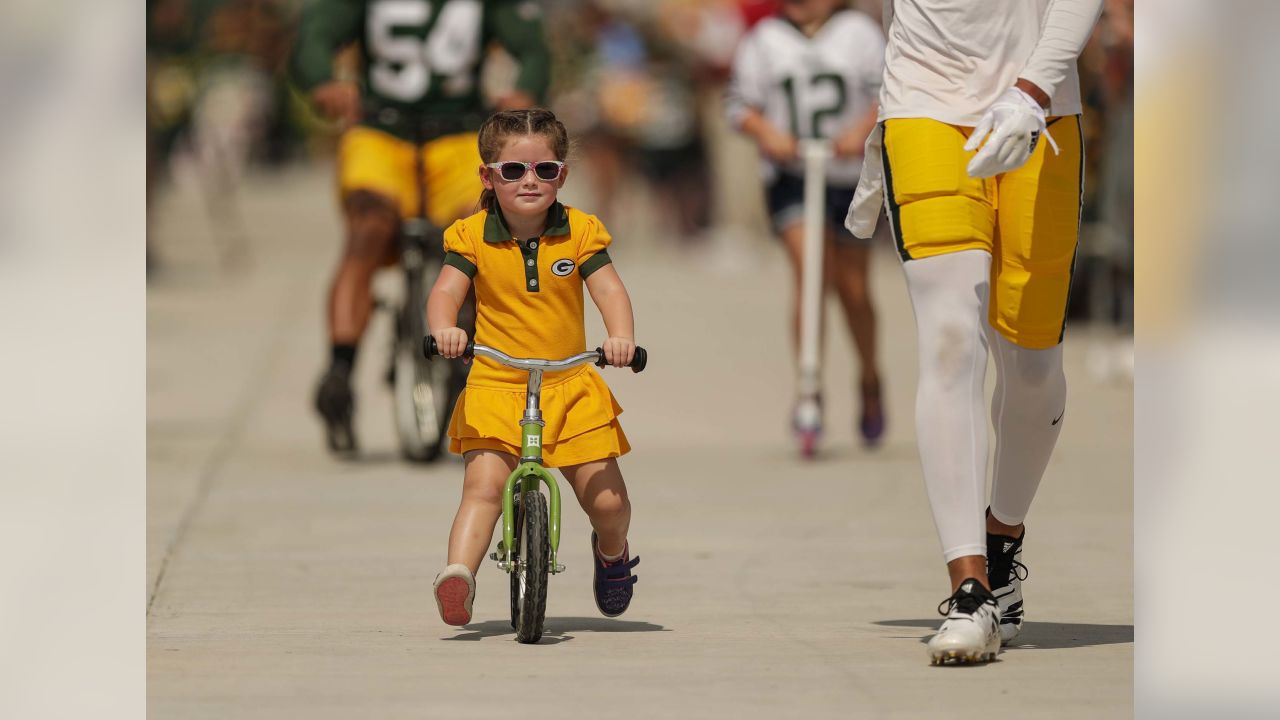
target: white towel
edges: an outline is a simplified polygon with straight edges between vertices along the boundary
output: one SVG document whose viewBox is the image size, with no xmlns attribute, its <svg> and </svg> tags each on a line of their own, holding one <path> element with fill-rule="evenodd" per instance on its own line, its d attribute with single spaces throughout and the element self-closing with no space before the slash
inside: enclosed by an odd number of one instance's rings
<svg viewBox="0 0 1280 720">
<path fill-rule="evenodd" d="M 870 239 L 874 233 L 881 208 L 885 203 L 882 150 L 883 124 L 877 124 L 866 140 L 864 147 L 863 166 L 859 182 L 845 220 L 844 226 L 858 238 Z"/>
</svg>

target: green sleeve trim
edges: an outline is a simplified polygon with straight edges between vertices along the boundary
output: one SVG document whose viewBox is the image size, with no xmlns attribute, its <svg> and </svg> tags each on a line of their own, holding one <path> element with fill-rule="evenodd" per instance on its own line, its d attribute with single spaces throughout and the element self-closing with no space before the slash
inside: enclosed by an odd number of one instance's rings
<svg viewBox="0 0 1280 720">
<path fill-rule="evenodd" d="M 304 10 L 289 67 L 291 77 L 305 92 L 333 78 L 333 66 L 334 56 L 337 51 L 360 37 L 364 18 L 364 4 L 350 0 L 316 0 L 307 5 Z"/>
<path fill-rule="evenodd" d="M 579 269 L 580 275 L 584 280 L 596 271 L 608 264 L 613 263 L 608 254 L 607 250 L 603 249 L 593 255 L 581 264 Z"/>
<path fill-rule="evenodd" d="M 460 254 L 449 250 L 445 255 L 443 262 L 447 265 L 454 267 L 464 273 L 470 278 L 474 278 L 478 270 L 476 266 Z"/>
</svg>

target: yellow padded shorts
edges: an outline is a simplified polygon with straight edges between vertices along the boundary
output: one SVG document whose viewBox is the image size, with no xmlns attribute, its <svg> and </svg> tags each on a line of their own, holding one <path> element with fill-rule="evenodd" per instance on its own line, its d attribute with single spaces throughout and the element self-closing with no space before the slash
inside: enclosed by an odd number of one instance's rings
<svg viewBox="0 0 1280 720">
<path fill-rule="evenodd" d="M 415 168 L 414 145 L 384 132 L 363 126 L 354 126 L 341 136 L 338 154 L 339 189 L 342 199 L 355 190 L 373 191 L 396 201 L 404 218 L 418 215 L 418 191 L 414 176 Z M 481 162 L 475 133 L 462 133 L 438 138 L 421 146 L 426 190 L 427 219 L 438 227 L 444 227 L 474 210 L 483 188 L 478 175 Z"/>
<path fill-rule="evenodd" d="M 1043 138 L 1025 166 L 993 178 L 977 179 L 967 176 L 966 167 L 973 154 L 962 149 L 973 129 L 922 118 L 885 120 L 883 146 L 886 193 L 890 223 L 903 262 L 970 249 L 986 250 L 992 257 L 989 312 L 989 323 L 1021 348 L 1046 349 L 1061 342 L 1079 232 L 1083 176 L 1082 139 L 1078 115 L 1049 118 L 1049 129 L 1061 151 L 1056 156 Z"/>
</svg>

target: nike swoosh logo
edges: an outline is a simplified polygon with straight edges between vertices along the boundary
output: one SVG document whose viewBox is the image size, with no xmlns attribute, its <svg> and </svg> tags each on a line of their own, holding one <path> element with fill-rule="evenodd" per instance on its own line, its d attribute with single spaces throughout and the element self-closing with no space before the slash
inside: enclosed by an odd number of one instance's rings
<svg viewBox="0 0 1280 720">
<path fill-rule="evenodd" d="M 1055 419 L 1051 423 L 1052 426 L 1056 426 L 1065 414 L 1065 408 L 1061 414 Z"/>
</svg>

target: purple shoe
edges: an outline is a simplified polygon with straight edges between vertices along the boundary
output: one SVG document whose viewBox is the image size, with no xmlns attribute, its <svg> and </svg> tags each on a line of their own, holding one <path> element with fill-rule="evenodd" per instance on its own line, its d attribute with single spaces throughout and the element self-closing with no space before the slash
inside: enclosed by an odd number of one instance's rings
<svg viewBox="0 0 1280 720">
<path fill-rule="evenodd" d="M 639 563 L 639 557 L 629 559 L 629 547 L 625 547 L 621 559 L 611 562 L 602 559 L 599 553 L 596 534 L 592 532 L 591 545 L 595 568 L 593 585 L 595 601 L 600 612 L 607 617 L 617 617 L 626 611 L 633 597 L 633 587 L 639 578 L 632 575 L 631 570 Z"/>
<path fill-rule="evenodd" d="M 885 429 L 885 421 L 881 396 L 881 387 L 878 379 L 870 383 L 860 382 L 861 400 L 861 414 L 859 424 L 859 430 L 867 445 L 876 445 L 883 434 Z"/>
</svg>

